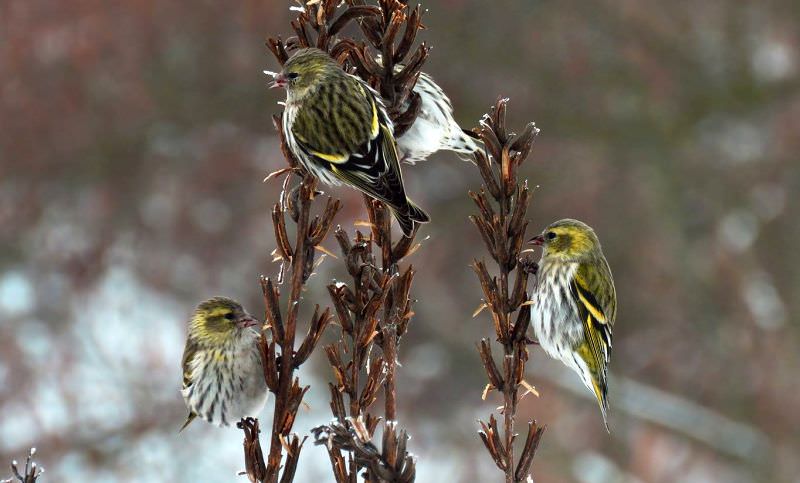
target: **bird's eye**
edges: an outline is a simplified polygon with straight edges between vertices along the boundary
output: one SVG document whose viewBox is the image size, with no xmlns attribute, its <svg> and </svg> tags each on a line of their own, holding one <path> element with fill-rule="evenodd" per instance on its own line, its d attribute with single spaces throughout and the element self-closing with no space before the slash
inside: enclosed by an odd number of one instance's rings
<svg viewBox="0 0 800 483">
<path fill-rule="evenodd" d="M 556 233 L 551 231 L 552 232 L 548 232 L 546 235 L 549 240 L 552 240 L 556 238 L 557 237 Z"/>
<path fill-rule="evenodd" d="M 293 80 L 299 77 L 299 74 L 295 72 L 289 72 L 286 77 L 290 80 Z"/>
<path fill-rule="evenodd" d="M 230 321 L 230 320 L 234 320 L 235 316 L 232 312 L 229 312 L 225 314 L 224 318 Z"/>
</svg>

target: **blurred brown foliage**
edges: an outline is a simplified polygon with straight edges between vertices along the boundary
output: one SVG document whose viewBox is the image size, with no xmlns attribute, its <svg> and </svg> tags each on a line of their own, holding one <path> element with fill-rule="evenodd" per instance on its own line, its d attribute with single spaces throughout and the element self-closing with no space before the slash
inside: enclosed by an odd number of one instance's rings
<svg viewBox="0 0 800 483">
<path fill-rule="evenodd" d="M 536 456 L 537 481 L 676 481 L 792 481 L 800 470 L 796 378 L 800 360 L 800 265 L 795 247 L 800 243 L 800 168 L 795 157 L 800 150 L 800 11 L 794 1 L 633 2 L 625 0 L 588 2 L 443 0 L 429 3 L 422 38 L 433 47 L 425 68 L 449 93 L 460 121 L 469 128 L 499 95 L 512 97 L 511 126 L 534 120 L 541 129 L 535 154 L 522 170 L 534 189 L 531 218 L 541 225 L 569 215 L 595 226 L 614 273 L 620 302 L 610 385 L 612 436 L 606 435 L 592 402 L 562 388 L 573 377 L 535 352 L 531 362 L 540 398 L 524 398 L 519 417 L 547 421 L 550 429 Z M 0 461 L 9 461 L 35 443 L 50 479 L 136 481 L 162 478 L 199 482 L 220 464 L 241 465 L 237 431 L 227 445 L 209 446 L 221 433 L 200 428 L 190 442 L 173 436 L 181 417 L 178 363 L 184 320 L 196 300 L 223 292 L 258 308 L 261 296 L 252 280 L 271 266 L 270 207 L 280 186 L 261 182 L 266 173 L 283 165 L 270 117 L 279 110 L 260 70 L 277 68 L 262 46 L 268 33 L 286 32 L 289 15 L 285 2 L 198 3 L 179 0 L 127 2 L 12 0 L 0 4 L 0 395 Z M 415 325 L 401 347 L 398 386 L 406 388 L 398 409 L 414 438 L 413 449 L 428 456 L 417 465 L 420 482 L 445 477 L 467 482 L 496 473 L 474 433 L 476 419 L 499 402 L 479 400 L 484 381 L 473 341 L 489 335 L 485 322 L 469 319 L 479 300 L 479 288 L 469 267 L 481 241 L 466 217 L 473 209 L 466 190 L 479 184 L 476 172 L 453 156 L 441 155 L 404 171 L 410 192 L 435 220 L 420 233 L 431 237 L 410 261 L 418 268 Z M 328 280 L 346 275 L 327 261 L 320 266 L 303 297 L 324 301 Z M 326 385 L 312 383 L 306 429 L 327 419 Z M 348 228 L 364 215 L 359 195 L 342 189 L 334 193 L 345 202 L 337 221 Z M 303 456 L 326 464 L 310 477 L 331 478 L 323 448 L 306 448 Z M 313 377 L 327 378 L 326 361 L 312 358 Z M 199 451 L 209 460 L 188 471 L 176 462 L 197 461 Z M 749 434 L 752 443 L 740 444 L 728 434 Z M 663 391 L 653 404 L 643 404 L 653 388 Z"/>
</svg>

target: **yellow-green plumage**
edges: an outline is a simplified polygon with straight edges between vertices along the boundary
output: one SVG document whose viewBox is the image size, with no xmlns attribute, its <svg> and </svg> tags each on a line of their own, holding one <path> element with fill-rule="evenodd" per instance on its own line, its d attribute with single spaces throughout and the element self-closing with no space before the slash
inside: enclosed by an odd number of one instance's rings
<svg viewBox="0 0 800 483">
<path fill-rule="evenodd" d="M 247 314 L 238 302 L 224 297 L 216 297 L 199 304 L 189 323 L 189 329 L 182 360 L 182 394 L 190 414 L 180 430 L 184 430 L 197 416 L 215 425 L 226 426 L 244 417 L 256 416 L 264 406 L 268 394 L 257 344 L 259 332 L 254 328 L 261 324 Z"/>
<path fill-rule="evenodd" d="M 311 172 L 324 182 L 336 185 L 343 183 L 359 190 L 389 206 L 407 236 L 411 233 L 415 224 L 429 221 L 428 215 L 407 198 L 400 169 L 392 124 L 378 95 L 362 80 L 343 71 L 337 63 L 321 50 L 310 48 L 298 50 L 289 60 L 276 78 L 276 85 L 287 88 L 287 98 L 282 120 L 288 146 L 297 159 Z"/>
<path fill-rule="evenodd" d="M 335 164 L 345 161 L 352 153 L 357 152 L 366 141 L 375 137 L 379 128 L 377 108 L 374 102 L 366 96 L 365 89 L 355 80 L 346 76 L 335 82 L 322 83 L 302 100 L 307 107 L 297 111 L 291 131 L 299 141 L 324 159 Z M 348 95 L 351 90 L 361 95 L 356 96 Z M 327 109 L 322 106 L 333 106 L 337 109 Z"/>
<path fill-rule="evenodd" d="M 583 382 L 597 397 L 607 429 L 608 389 L 607 374 L 611 351 L 613 326 L 616 316 L 616 294 L 612 274 L 602 251 L 599 240 L 591 227 L 577 220 L 565 219 L 554 223 L 547 227 L 542 234 L 531 241 L 544 247 L 532 300 L 532 324 L 540 345 L 550 356 L 560 360 L 577 373 Z"/>
</svg>

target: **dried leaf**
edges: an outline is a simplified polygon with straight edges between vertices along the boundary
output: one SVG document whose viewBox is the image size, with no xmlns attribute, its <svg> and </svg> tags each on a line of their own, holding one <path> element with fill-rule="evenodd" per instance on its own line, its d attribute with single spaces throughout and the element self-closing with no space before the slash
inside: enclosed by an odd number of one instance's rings
<svg viewBox="0 0 800 483">
<path fill-rule="evenodd" d="M 485 401 L 487 397 L 489 392 L 493 389 L 493 385 L 489 383 L 487 383 L 483 391 L 482 392 L 481 399 Z"/>
<path fill-rule="evenodd" d="M 484 302 L 473 312 L 472 317 L 473 318 L 477 317 L 483 310 L 489 307 L 489 305 L 488 304 Z"/>
<path fill-rule="evenodd" d="M 340 258 L 332 252 L 321 245 L 317 245 L 316 244 L 315 249 L 335 259 L 336 259 Z"/>
<path fill-rule="evenodd" d="M 266 182 L 271 179 L 276 178 L 281 175 L 290 172 L 294 171 L 294 168 L 290 167 L 286 167 L 288 168 L 282 168 L 274 171 L 268 174 L 263 180 L 263 182 Z M 276 75 L 275 73 L 271 73 L 271 74 Z M 267 73 L 267 71 L 263 72 Z"/>
<path fill-rule="evenodd" d="M 523 379 L 519 384 L 526 388 L 527 392 L 520 397 L 523 397 L 525 395 L 529 393 L 533 394 L 537 397 L 540 397 L 540 395 L 536 388 Z"/>
</svg>

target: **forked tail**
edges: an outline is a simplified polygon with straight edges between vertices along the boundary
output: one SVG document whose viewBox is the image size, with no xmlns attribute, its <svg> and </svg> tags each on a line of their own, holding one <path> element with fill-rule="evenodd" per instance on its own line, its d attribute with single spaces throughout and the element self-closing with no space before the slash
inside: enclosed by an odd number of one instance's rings
<svg viewBox="0 0 800 483">
<path fill-rule="evenodd" d="M 428 214 L 410 200 L 407 200 L 407 205 L 405 211 L 401 212 L 395 208 L 393 211 L 394 215 L 398 222 L 405 236 L 410 237 L 413 233 L 415 223 L 426 223 L 430 221 L 430 218 Z"/>
</svg>

